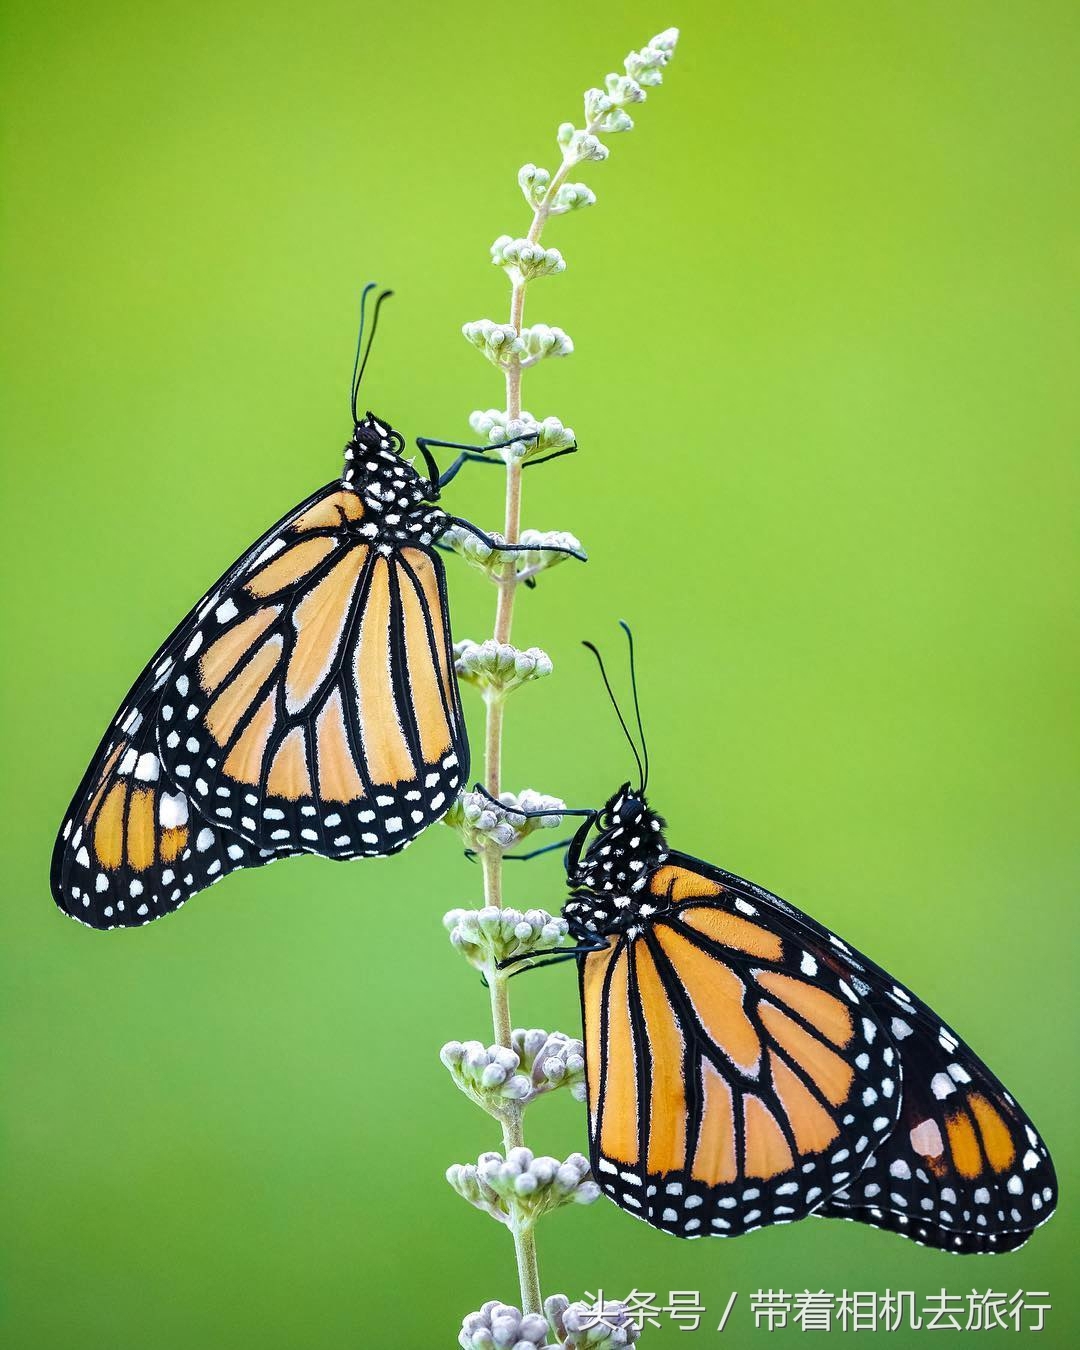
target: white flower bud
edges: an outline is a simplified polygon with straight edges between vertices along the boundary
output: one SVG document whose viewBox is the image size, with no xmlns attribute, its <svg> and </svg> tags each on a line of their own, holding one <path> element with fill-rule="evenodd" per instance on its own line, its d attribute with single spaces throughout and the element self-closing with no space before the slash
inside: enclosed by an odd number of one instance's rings
<svg viewBox="0 0 1080 1350">
<path fill-rule="evenodd" d="M 591 88 L 584 94 L 584 102 L 585 120 L 587 124 L 593 124 L 603 118 L 613 107 L 612 101 L 604 91 L 598 88 Z"/>
<path fill-rule="evenodd" d="M 582 183 L 564 183 L 558 188 L 553 201 L 548 208 L 551 215 L 559 215 L 570 211 L 582 209 L 595 204 L 596 198 L 592 190 Z"/>
<path fill-rule="evenodd" d="M 522 530 L 514 552 L 504 552 L 498 547 L 503 541 L 500 533 L 494 532 L 490 535 L 495 544 L 494 548 L 462 526 L 452 526 L 442 534 L 442 542 L 470 564 L 485 572 L 493 582 L 498 583 L 504 575 L 508 564 L 513 566 L 519 580 L 526 580 L 572 557 L 584 561 L 586 556 L 577 537 L 565 531 Z"/>
<path fill-rule="evenodd" d="M 486 971 L 509 959 L 523 959 L 537 951 L 547 951 L 564 941 L 568 932 L 567 921 L 540 910 L 529 911 L 527 915 L 508 906 L 475 910 L 453 909 L 446 914 L 443 921 L 452 942 L 475 968 Z M 443 1061 L 455 1076 L 460 1069 L 471 1071 L 466 1063 L 468 1047 L 458 1050 L 459 1042 L 450 1042 L 444 1049 Z M 565 1047 L 556 1038 L 562 1033 L 553 1033 L 547 1052 L 568 1059 L 582 1053 L 581 1043 L 562 1037 Z M 537 1088 L 542 1084 L 533 1071 L 535 1055 L 527 1055 L 515 1041 L 511 1049 Z M 486 1050 L 484 1066 L 494 1058 L 494 1050 Z M 498 1059 L 500 1063 L 509 1065 L 508 1059 Z M 522 836 L 527 832 L 518 826 Z"/>
<path fill-rule="evenodd" d="M 549 171 L 529 162 L 519 170 L 517 178 L 518 183 L 529 206 L 534 209 L 542 203 L 546 195 L 551 176 Z"/>
<path fill-rule="evenodd" d="M 519 649 L 510 644 L 498 643 L 493 638 L 478 644 L 468 638 L 454 643 L 455 670 L 459 678 L 483 691 L 489 690 L 504 695 L 524 684 L 551 674 L 553 667 L 550 657 L 539 648 Z"/>
<path fill-rule="evenodd" d="M 546 249 L 541 245 L 524 238 L 513 238 L 508 235 L 501 235 L 491 246 L 492 263 L 506 270 L 514 285 L 541 277 L 559 274 L 565 270 L 566 264 L 560 252 L 553 248 Z"/>
<path fill-rule="evenodd" d="M 498 324 L 488 318 L 463 325 L 462 332 L 466 339 L 494 364 L 504 368 L 526 353 L 526 346 L 511 324 Z"/>
<path fill-rule="evenodd" d="M 546 1318 L 537 1314 L 523 1316 L 518 1308 L 495 1301 L 487 1303 L 477 1312 L 468 1315 L 463 1321 L 458 1341 L 463 1350 L 555 1350 L 554 1342 L 549 1345 L 550 1328 Z"/>
<path fill-rule="evenodd" d="M 602 120 L 599 124 L 599 130 L 606 134 L 618 133 L 632 130 L 634 125 L 633 121 L 623 109 L 613 108 Z"/>
<path fill-rule="evenodd" d="M 570 337 L 560 327 L 541 324 L 536 324 L 521 329 L 518 341 L 524 345 L 524 351 L 517 350 L 516 354 L 520 355 L 523 368 L 532 365 L 545 358 L 567 356 L 573 352 L 574 346 Z"/>
<path fill-rule="evenodd" d="M 608 95 L 613 105 L 621 107 L 626 105 L 645 101 L 647 96 L 645 90 L 629 75 L 621 75 L 614 73 L 609 73 L 605 80 Z"/>
<path fill-rule="evenodd" d="M 546 1300 L 544 1306 L 558 1345 L 565 1350 L 615 1350 L 638 1343 L 642 1331 L 632 1310 L 625 1304 L 615 1301 L 603 1300 L 595 1303 L 579 1302 L 569 1303 L 564 1296 L 558 1295 Z"/>
<path fill-rule="evenodd" d="M 524 461 L 535 456 L 570 447 L 576 442 L 573 429 L 565 426 L 557 417 L 550 416 L 538 421 L 530 412 L 523 410 L 517 418 L 510 418 L 507 412 L 495 409 L 475 410 L 469 417 L 470 426 L 490 443 L 504 446 L 498 452 L 505 462 Z"/>
<path fill-rule="evenodd" d="M 656 36 L 639 52 L 631 52 L 627 57 L 625 63 L 626 74 L 642 86 L 656 86 L 662 82 L 662 71 L 672 58 L 678 38 L 678 29 L 671 28 Z"/>
<path fill-rule="evenodd" d="M 458 1165 L 448 1169 L 447 1178 L 455 1190 L 471 1203 L 505 1222 L 512 1219 L 530 1226 L 544 1213 L 571 1203 L 592 1203 L 599 1194 L 599 1189 L 589 1176 L 588 1165 L 579 1153 L 562 1162 L 552 1157 L 536 1157 L 528 1148 L 513 1148 L 503 1160 L 498 1154 L 486 1153 L 479 1158 L 475 1167 Z"/>
</svg>

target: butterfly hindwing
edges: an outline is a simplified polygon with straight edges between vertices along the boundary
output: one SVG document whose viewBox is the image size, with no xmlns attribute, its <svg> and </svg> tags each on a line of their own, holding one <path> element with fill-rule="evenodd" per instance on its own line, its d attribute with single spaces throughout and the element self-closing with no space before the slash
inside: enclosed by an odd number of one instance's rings
<svg viewBox="0 0 1080 1350">
<path fill-rule="evenodd" d="M 359 528 L 365 507 L 355 494 L 339 488 L 283 524 L 258 551 L 242 562 L 180 654 L 159 717 L 159 748 L 170 777 L 185 788 L 203 814 L 262 849 L 287 853 L 307 851 L 343 858 L 395 853 L 445 812 L 468 771 L 468 748 L 454 675 L 442 563 L 434 549 L 420 544 L 396 546 L 378 543 Z"/>
<path fill-rule="evenodd" d="M 193 615 L 172 635 L 137 681 L 103 739 L 71 803 L 55 845 L 51 873 L 52 894 L 60 909 L 88 926 L 100 929 L 144 924 L 179 907 L 195 893 L 236 869 L 261 865 L 272 857 L 227 831 L 211 827 L 192 807 L 187 795 L 167 779 L 157 753 L 156 720 L 173 659 L 170 653 L 190 629 Z"/>
<path fill-rule="evenodd" d="M 902 1085 L 894 1048 L 874 1012 L 814 939 L 774 924 L 772 915 L 715 884 L 694 860 L 672 856 L 672 862 L 656 870 L 648 882 L 660 912 L 581 961 L 593 1169 L 600 1185 L 619 1205 L 657 1227 L 684 1236 L 734 1236 L 767 1224 L 791 1222 L 808 1214 L 857 1175 L 895 1125 Z"/>
<path fill-rule="evenodd" d="M 864 1169 L 825 1201 L 816 1212 L 827 1217 L 845 1218 L 898 1232 L 922 1243 L 955 1253 L 1002 1252 L 1021 1246 L 1056 1207 L 1057 1183 L 1048 1149 L 1021 1107 L 973 1051 L 930 1008 L 883 969 L 804 913 L 758 886 L 721 869 L 693 863 L 732 894 L 774 916 L 777 927 L 792 928 L 816 942 L 868 1004 L 895 1051 L 902 1078 L 902 1103 L 897 1127 L 875 1149 Z"/>
<path fill-rule="evenodd" d="M 851 1219 L 902 1233 L 922 1243 L 952 1252 L 1001 1252 L 1019 1248 L 1050 1215 L 1056 1202 L 1057 1182 L 1048 1150 L 1017 1102 L 971 1050 L 923 1004 L 911 996 L 909 1007 L 895 1007 L 888 1023 L 907 1067 L 901 1117 L 895 1131 L 878 1149 L 863 1174 L 831 1197 L 821 1211 L 825 1216 Z"/>
</svg>

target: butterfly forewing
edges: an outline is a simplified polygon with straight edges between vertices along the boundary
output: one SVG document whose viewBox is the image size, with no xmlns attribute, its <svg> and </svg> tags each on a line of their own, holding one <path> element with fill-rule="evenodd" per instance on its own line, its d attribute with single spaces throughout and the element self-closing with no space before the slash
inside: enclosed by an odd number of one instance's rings
<svg viewBox="0 0 1080 1350">
<path fill-rule="evenodd" d="M 171 777 L 185 788 L 202 813 L 262 849 L 278 852 L 310 851 L 341 858 L 396 852 L 445 812 L 468 770 L 468 751 L 454 678 L 442 563 L 433 549 L 416 543 L 395 547 L 363 534 L 364 505 L 355 493 L 337 488 L 288 521 L 243 564 L 191 635 L 173 671 L 159 717 L 160 753 Z"/>
<path fill-rule="evenodd" d="M 815 940 L 779 926 L 757 906 L 722 889 L 688 859 L 656 869 L 648 884 L 658 902 L 672 906 L 583 960 L 581 969 L 593 1167 L 601 1187 L 621 1206 L 659 1228 L 685 1236 L 735 1236 L 758 1227 L 801 1219 L 856 1176 L 896 1123 L 902 1087 L 895 1051 L 875 1013 Z"/>
</svg>

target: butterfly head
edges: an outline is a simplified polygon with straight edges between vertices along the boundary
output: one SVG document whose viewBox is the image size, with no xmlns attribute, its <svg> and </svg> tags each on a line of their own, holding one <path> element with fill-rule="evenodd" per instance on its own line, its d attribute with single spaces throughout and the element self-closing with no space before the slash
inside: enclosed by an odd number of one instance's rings
<svg viewBox="0 0 1080 1350">
<path fill-rule="evenodd" d="M 562 912 L 573 927 L 600 934 L 625 931 L 663 906 L 648 890 L 649 879 L 668 855 L 664 819 L 651 809 L 642 790 L 626 783 L 612 796 L 595 821 L 596 835 L 584 853 L 573 851 L 567 882 L 574 893 Z"/>
<path fill-rule="evenodd" d="M 365 508 L 364 519 L 369 528 L 378 527 L 380 534 L 404 538 L 415 533 L 421 524 L 429 525 L 427 504 L 436 495 L 429 480 L 423 477 L 403 455 L 405 439 L 383 419 L 369 411 L 355 425 L 353 436 L 345 447 L 342 485 L 360 496 Z"/>
</svg>

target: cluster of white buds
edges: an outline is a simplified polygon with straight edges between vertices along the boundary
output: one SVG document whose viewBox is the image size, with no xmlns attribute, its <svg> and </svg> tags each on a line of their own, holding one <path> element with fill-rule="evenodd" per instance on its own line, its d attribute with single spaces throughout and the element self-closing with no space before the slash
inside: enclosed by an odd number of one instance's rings
<svg viewBox="0 0 1080 1350">
<path fill-rule="evenodd" d="M 530 208 L 535 209 L 546 203 L 546 214 L 557 215 L 595 204 L 595 194 L 583 183 L 563 183 L 556 190 L 554 198 L 547 199 L 551 177 L 549 170 L 528 162 L 518 171 L 518 183 Z"/>
<path fill-rule="evenodd" d="M 484 1304 L 482 1308 L 464 1318 L 458 1341 L 463 1350 L 550 1350 L 551 1329 L 545 1316 L 538 1314 L 523 1315 L 517 1307 L 493 1300 Z"/>
<path fill-rule="evenodd" d="M 495 970 L 502 962 L 526 958 L 539 951 L 547 951 L 563 942 L 568 933 L 567 921 L 542 909 L 518 910 L 505 906 L 491 906 L 478 910 L 454 909 L 445 914 L 443 921 L 452 943 L 475 968 L 484 971 Z"/>
<path fill-rule="evenodd" d="M 527 1030 L 515 1029 L 511 1037 L 512 1046 L 519 1059 L 521 1072 L 528 1077 L 531 1087 L 531 1099 L 560 1087 L 567 1087 L 575 1100 L 584 1101 L 586 1097 L 584 1047 L 582 1041 L 557 1031 L 549 1032 L 535 1028 Z"/>
<path fill-rule="evenodd" d="M 491 532 L 494 547 L 472 531 L 454 524 L 442 534 L 441 543 L 458 554 L 468 563 L 485 572 L 496 585 L 501 580 L 508 564 L 514 567 L 519 581 L 530 580 L 538 574 L 565 561 L 572 556 L 584 561 L 586 556 L 577 537 L 565 531 L 522 530 L 514 552 L 504 551 L 498 546 L 504 542 L 501 532 Z"/>
<path fill-rule="evenodd" d="M 585 1098 L 583 1043 L 560 1032 L 549 1033 L 539 1029 L 516 1029 L 511 1036 L 512 1048 L 496 1045 L 486 1047 L 477 1041 L 451 1041 L 442 1047 L 440 1058 L 461 1090 L 483 1109 L 497 1118 L 503 1118 L 508 1103 L 527 1105 L 537 1098 L 561 1087 L 567 1087 L 579 1101 Z"/>
<path fill-rule="evenodd" d="M 632 1310 L 623 1302 L 602 1300 L 596 1303 L 577 1302 L 571 1303 L 563 1295 L 555 1295 L 544 1301 L 545 1313 L 555 1335 L 555 1344 L 569 1350 L 614 1350 L 637 1343 L 641 1334 L 641 1328 Z"/>
<path fill-rule="evenodd" d="M 598 137 L 632 130 L 634 122 L 626 110 L 627 106 L 645 101 L 645 86 L 656 86 L 662 82 L 664 68 L 672 58 L 678 39 L 678 29 L 671 28 L 656 36 L 640 51 L 631 51 L 624 63 L 625 74 L 609 73 L 606 78 L 604 89 L 592 88 L 586 91 L 584 98 L 585 128 L 579 129 L 569 122 L 561 124 L 558 130 L 558 142 L 563 152 L 563 168 L 589 161 L 601 161 L 609 155 L 609 149 Z M 544 205 L 550 178 L 539 178 L 547 172 L 528 165 L 519 173 L 519 180 L 529 202 L 538 208 Z"/>
<path fill-rule="evenodd" d="M 632 130 L 634 124 L 631 118 L 611 95 L 598 88 L 587 90 L 584 97 L 585 117 L 588 124 L 603 133 L 616 133 Z"/>
<path fill-rule="evenodd" d="M 606 94 L 612 104 L 622 107 L 641 102 L 646 99 L 646 92 L 639 82 L 628 74 L 609 73 L 605 78 Z"/>
<path fill-rule="evenodd" d="M 626 74 L 640 86 L 656 86 L 662 83 L 664 69 L 673 57 L 679 34 L 678 28 L 670 28 L 650 39 L 649 43 L 639 52 L 630 52 L 624 63 Z"/>
<path fill-rule="evenodd" d="M 574 351 L 572 339 L 559 327 L 540 324 L 522 328 L 519 334 L 511 324 L 499 324 L 487 318 L 463 324 L 462 329 L 463 337 L 494 364 L 504 369 L 516 361 L 524 369 L 532 366 L 549 357 L 567 356 Z"/>
<path fill-rule="evenodd" d="M 476 348 L 492 363 L 503 368 L 526 353 L 526 347 L 513 325 L 496 323 L 488 318 L 463 324 L 462 332 L 467 341 Z"/>
<path fill-rule="evenodd" d="M 530 367 L 549 357 L 562 357 L 570 355 L 574 349 L 573 340 L 560 327 L 543 324 L 535 324 L 530 327 L 523 327 L 520 332 L 520 340 L 524 345 L 524 352 L 520 362 L 523 369 Z"/>
<path fill-rule="evenodd" d="M 572 1154 L 562 1162 L 551 1156 L 536 1156 L 527 1147 L 510 1148 L 505 1158 L 495 1151 L 481 1154 L 476 1164 L 455 1164 L 446 1170 L 447 1180 L 454 1190 L 471 1204 L 507 1225 L 518 1224 L 530 1226 L 543 1214 L 572 1203 L 591 1204 L 600 1196 L 599 1186 L 591 1178 L 588 1160 L 580 1153 Z"/>
<path fill-rule="evenodd" d="M 459 679 L 476 687 L 486 694 L 505 695 L 524 684 L 551 674 L 554 667 L 550 657 L 537 646 L 522 651 L 511 644 L 488 639 L 479 644 L 468 638 L 454 643 L 454 666 Z"/>
<path fill-rule="evenodd" d="M 565 122 L 559 125 L 557 133 L 557 141 L 563 152 L 563 162 L 568 165 L 575 165 L 588 162 L 601 162 L 608 157 L 610 150 L 598 137 L 588 130 L 578 129 L 570 122 Z"/>
<path fill-rule="evenodd" d="M 592 206 L 596 201 L 595 193 L 584 183 L 564 183 L 557 189 L 554 197 L 548 205 L 548 215 L 558 215 Z"/>
<path fill-rule="evenodd" d="M 573 429 L 564 425 L 559 418 L 552 416 L 539 420 L 525 409 L 517 417 L 511 418 L 505 409 L 474 410 L 469 419 L 471 428 L 490 443 L 503 446 L 499 453 L 506 463 L 524 461 L 537 455 L 570 448 L 576 441 Z"/>
<path fill-rule="evenodd" d="M 508 235 L 501 235 L 491 246 L 491 256 L 493 264 L 506 270 L 512 281 L 516 283 L 529 281 L 539 277 L 555 275 L 565 271 L 566 263 L 558 249 L 546 248 L 525 238 L 514 238 Z"/>
<path fill-rule="evenodd" d="M 443 820 L 461 832 L 468 846 L 477 848 L 492 844 L 504 850 L 510 849 L 537 829 L 558 829 L 562 823 L 562 814 L 566 809 L 565 802 L 559 798 L 526 787 L 519 795 L 505 790 L 496 802 L 483 791 L 462 792 Z"/>
<path fill-rule="evenodd" d="M 641 1331 L 630 1309 L 622 1302 L 606 1301 L 595 1305 L 582 1302 L 571 1303 L 564 1295 L 553 1295 L 544 1301 L 544 1314 L 523 1315 L 519 1309 L 496 1300 L 485 1303 L 481 1309 L 464 1318 L 458 1341 L 463 1350 L 560 1350 L 613 1350 L 638 1343 Z"/>
</svg>

